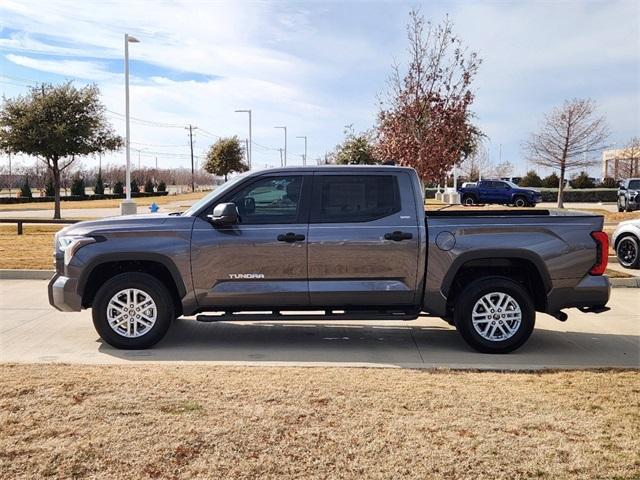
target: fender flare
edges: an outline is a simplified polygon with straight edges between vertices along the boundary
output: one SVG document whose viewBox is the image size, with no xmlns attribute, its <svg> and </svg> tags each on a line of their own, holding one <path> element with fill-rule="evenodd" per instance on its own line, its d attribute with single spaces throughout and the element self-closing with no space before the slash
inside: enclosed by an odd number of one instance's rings
<svg viewBox="0 0 640 480">
<path fill-rule="evenodd" d="M 452 263 L 447 273 L 444 277 L 441 286 L 441 293 L 447 298 L 452 284 L 460 269 L 468 262 L 478 260 L 525 260 L 531 262 L 538 272 L 542 280 L 545 292 L 547 293 L 551 290 L 552 282 L 547 268 L 542 258 L 535 253 L 528 250 L 520 249 L 488 249 L 476 250 L 464 253 L 458 256 Z"/>
<path fill-rule="evenodd" d="M 78 294 L 82 296 L 84 293 L 86 283 L 95 269 L 101 265 L 108 263 L 123 261 L 149 261 L 158 263 L 167 268 L 174 282 L 180 298 L 183 298 L 187 292 L 185 284 L 181 274 L 174 262 L 168 257 L 159 253 L 149 252 L 118 252 L 116 253 L 107 253 L 99 255 L 93 258 L 84 267 L 78 282 Z"/>
</svg>

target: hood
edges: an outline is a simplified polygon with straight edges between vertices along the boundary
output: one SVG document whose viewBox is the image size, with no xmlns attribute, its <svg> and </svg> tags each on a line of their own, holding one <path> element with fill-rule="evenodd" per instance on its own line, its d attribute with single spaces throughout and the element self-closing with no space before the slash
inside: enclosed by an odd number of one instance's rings
<svg viewBox="0 0 640 480">
<path fill-rule="evenodd" d="M 70 234 L 85 235 L 110 232 L 113 231 L 129 231 L 155 229 L 161 226 L 171 229 L 187 222 L 190 224 L 195 220 L 191 217 L 186 217 L 167 214 L 137 214 L 135 215 L 117 216 L 93 220 L 85 221 L 70 225 L 59 232 L 62 234 Z"/>
<path fill-rule="evenodd" d="M 636 229 L 640 229 L 640 219 L 633 219 L 629 220 L 623 221 L 618 224 L 618 229 L 622 227 L 633 227 Z"/>
</svg>

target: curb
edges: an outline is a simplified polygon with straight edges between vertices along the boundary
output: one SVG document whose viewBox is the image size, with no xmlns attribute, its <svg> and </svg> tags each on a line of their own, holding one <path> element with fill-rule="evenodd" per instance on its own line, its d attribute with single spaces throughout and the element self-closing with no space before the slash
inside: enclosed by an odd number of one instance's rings
<svg viewBox="0 0 640 480">
<path fill-rule="evenodd" d="M 48 280 L 56 273 L 52 270 L 31 270 L 9 269 L 0 269 L 0 280 Z M 621 287 L 626 288 L 640 288 L 640 277 L 633 277 L 631 278 L 609 278 L 609 281 L 612 288 L 617 288 Z"/>
<path fill-rule="evenodd" d="M 14 280 L 48 280 L 56 273 L 52 270 L 32 270 L 10 269 L 0 269 L 0 279 L 7 280 L 7 279 Z"/>
</svg>

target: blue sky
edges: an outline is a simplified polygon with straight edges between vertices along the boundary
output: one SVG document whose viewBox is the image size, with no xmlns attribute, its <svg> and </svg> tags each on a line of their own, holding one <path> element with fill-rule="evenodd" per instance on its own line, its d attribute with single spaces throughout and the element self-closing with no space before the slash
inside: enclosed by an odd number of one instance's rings
<svg viewBox="0 0 640 480">
<path fill-rule="evenodd" d="M 478 51 L 484 61 L 475 83 L 477 123 L 490 139 L 491 160 L 497 164 L 501 144 L 502 159 L 514 162 L 518 174 L 526 169 L 520 144 L 542 119 L 543 114 L 569 97 L 593 98 L 610 123 L 611 143 L 620 146 L 640 133 L 640 1 L 424 2 L 276 2 L 190 2 L 22 1 L 4 0 L 0 5 L 0 88 L 6 97 L 21 94 L 32 82 L 73 80 L 80 85 L 95 81 L 100 87 L 115 129 L 124 133 L 123 36 L 126 31 L 142 41 L 131 46 L 131 116 L 145 120 L 132 122 L 132 147 L 140 149 L 141 164 L 168 166 L 188 166 L 187 124 L 196 125 L 196 154 L 200 157 L 217 136 L 247 136 L 247 118 L 233 110 L 251 107 L 254 119 L 254 166 L 278 165 L 283 138 L 276 125 L 289 126 L 289 163 L 300 163 L 304 142 L 294 137 L 308 135 L 310 161 L 320 157 L 342 139 L 344 126 L 352 123 L 357 131 L 374 126 L 378 94 L 383 91 L 394 59 L 402 63 L 406 46 L 405 28 L 410 8 L 418 5 L 426 17 L 437 22 L 449 13 L 456 31 L 470 49 Z M 106 161 L 123 162 L 123 154 L 112 154 Z M 94 158 L 83 162 L 93 166 Z"/>
</svg>

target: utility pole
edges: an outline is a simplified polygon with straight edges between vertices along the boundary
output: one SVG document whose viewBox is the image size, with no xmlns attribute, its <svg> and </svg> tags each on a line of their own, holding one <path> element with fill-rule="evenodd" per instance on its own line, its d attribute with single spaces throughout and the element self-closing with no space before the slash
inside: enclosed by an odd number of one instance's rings
<svg viewBox="0 0 640 480">
<path fill-rule="evenodd" d="M 243 110 L 235 110 L 235 113 L 248 113 L 249 119 L 249 136 L 247 154 L 247 158 L 249 169 L 250 171 L 252 164 L 252 109 L 245 109 Z"/>
<path fill-rule="evenodd" d="M 191 177 L 191 182 L 192 192 L 195 192 L 195 182 L 194 178 L 195 174 L 194 167 L 193 141 L 193 130 L 198 128 L 194 127 L 190 124 L 188 127 L 189 133 L 190 145 L 191 167 L 192 174 Z"/>
<path fill-rule="evenodd" d="M 306 166 L 307 158 L 307 136 L 297 136 L 296 138 L 304 139 L 304 148 L 303 165 Z"/>
<path fill-rule="evenodd" d="M 284 133 L 284 161 L 283 166 L 287 166 L 287 127 L 285 126 L 277 126 L 273 128 L 279 129 L 283 129 Z"/>
<path fill-rule="evenodd" d="M 126 199 L 121 204 L 121 214 L 125 215 L 138 213 L 136 205 L 131 198 L 131 183 L 130 160 L 130 123 L 129 100 L 129 43 L 139 43 L 139 40 L 125 33 L 124 39 L 125 55 L 125 120 L 126 142 Z"/>
<path fill-rule="evenodd" d="M 8 156 L 9 162 L 9 197 L 11 197 L 11 193 L 12 177 L 12 164 L 11 155 L 9 152 Z"/>
</svg>

